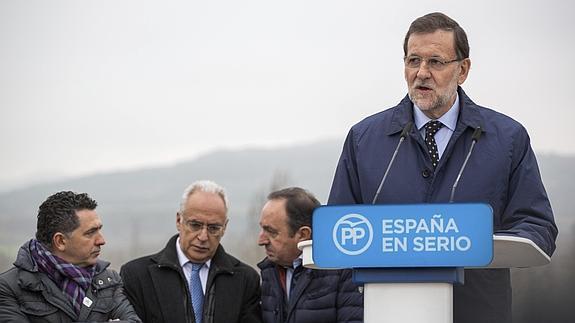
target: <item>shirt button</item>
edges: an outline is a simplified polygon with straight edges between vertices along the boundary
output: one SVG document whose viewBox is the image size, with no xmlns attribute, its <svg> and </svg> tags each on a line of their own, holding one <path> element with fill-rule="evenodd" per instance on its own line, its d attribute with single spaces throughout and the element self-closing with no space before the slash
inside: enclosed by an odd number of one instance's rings
<svg viewBox="0 0 575 323">
<path fill-rule="evenodd" d="M 424 169 L 422 172 L 422 176 L 425 178 L 427 178 L 431 176 L 431 171 L 428 169 Z"/>
</svg>

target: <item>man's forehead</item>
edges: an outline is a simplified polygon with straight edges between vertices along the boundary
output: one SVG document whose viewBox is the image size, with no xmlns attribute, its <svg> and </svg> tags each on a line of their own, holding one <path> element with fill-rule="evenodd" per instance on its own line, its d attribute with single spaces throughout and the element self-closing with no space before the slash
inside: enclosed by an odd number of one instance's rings
<svg viewBox="0 0 575 323">
<path fill-rule="evenodd" d="M 79 223 L 79 229 L 83 231 L 85 231 L 89 230 L 93 228 L 100 228 L 103 226 L 102 221 L 98 215 L 95 210 L 90 210 L 87 209 L 83 210 L 75 211 L 78 217 Z"/>
<path fill-rule="evenodd" d="M 215 207 L 225 207 L 225 202 L 223 198 L 219 194 L 211 192 L 196 191 L 191 194 L 188 197 L 185 204 L 186 208 L 199 207 L 203 207 L 207 205 Z"/>
<path fill-rule="evenodd" d="M 77 215 L 79 221 L 82 222 L 86 222 L 90 221 L 91 222 L 96 221 L 100 221 L 100 219 L 96 211 L 87 209 L 84 209 L 80 210 L 76 210 L 76 217 Z"/>
<path fill-rule="evenodd" d="M 432 32 L 418 33 L 412 33 L 409 38 L 407 44 L 407 48 L 408 52 L 415 47 L 425 45 L 434 45 L 438 47 L 442 47 L 448 49 L 455 49 L 455 35 L 453 31 L 449 30 L 438 29 Z"/>
<path fill-rule="evenodd" d="M 184 212 L 183 212 L 187 217 L 202 216 L 219 216 L 224 215 L 225 217 L 225 213 L 219 208 L 215 207 L 197 207 L 191 206 L 190 208 L 186 208 Z"/>
<path fill-rule="evenodd" d="M 225 209 L 221 207 L 212 205 L 204 205 L 196 206 L 192 204 L 183 211 L 182 217 L 186 220 L 208 221 L 219 221 L 217 222 L 226 221 L 227 217 Z"/>
</svg>

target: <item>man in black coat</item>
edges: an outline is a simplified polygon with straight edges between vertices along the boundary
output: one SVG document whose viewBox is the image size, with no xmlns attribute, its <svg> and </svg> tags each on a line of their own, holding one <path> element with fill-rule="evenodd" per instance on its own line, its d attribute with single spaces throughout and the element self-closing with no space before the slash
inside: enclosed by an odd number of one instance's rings
<svg viewBox="0 0 575 323">
<path fill-rule="evenodd" d="M 227 200 L 223 188 L 210 181 L 198 181 L 189 186 L 184 192 L 180 209 L 176 217 L 176 224 L 179 234 L 172 237 L 163 250 L 155 254 L 130 261 L 121 268 L 121 275 L 125 281 L 125 292 L 135 309 L 144 322 L 183 322 L 206 323 L 261 322 L 259 275 L 254 269 L 225 252 L 220 242 L 227 226 Z"/>
<path fill-rule="evenodd" d="M 270 193 L 267 202 L 261 211 L 260 225 L 262 229 L 257 243 L 265 248 L 267 257 L 257 265 L 261 268 L 262 282 L 262 307 L 264 323 L 284 323 L 363 322 L 363 296 L 356 285 L 351 281 L 351 270 L 319 270 L 302 267 L 301 251 L 297 247 L 298 242 L 311 239 L 311 227 L 312 213 L 320 204 L 312 194 L 301 188 L 293 187 Z"/>
</svg>

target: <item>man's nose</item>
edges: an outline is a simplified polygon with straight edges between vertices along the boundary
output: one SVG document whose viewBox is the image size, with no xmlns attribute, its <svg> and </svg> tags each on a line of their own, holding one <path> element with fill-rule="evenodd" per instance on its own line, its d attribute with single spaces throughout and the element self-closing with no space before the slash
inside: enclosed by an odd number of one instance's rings
<svg viewBox="0 0 575 323">
<path fill-rule="evenodd" d="M 102 233 L 99 233 L 97 238 L 96 241 L 96 245 L 100 246 L 101 245 L 105 245 L 106 242 L 104 237 Z"/>
<path fill-rule="evenodd" d="M 423 60 L 425 61 L 422 61 L 418 69 L 417 73 L 417 77 L 421 79 L 425 79 L 430 77 L 431 75 L 429 67 L 427 61 Z"/>
<path fill-rule="evenodd" d="M 263 230 L 260 230 L 260 232 L 258 236 L 258 245 L 262 246 L 268 244 L 269 242 L 269 240 L 267 236 Z"/>
<path fill-rule="evenodd" d="M 209 239 L 207 227 L 205 224 L 198 233 L 197 238 L 202 241 L 205 241 Z"/>
</svg>

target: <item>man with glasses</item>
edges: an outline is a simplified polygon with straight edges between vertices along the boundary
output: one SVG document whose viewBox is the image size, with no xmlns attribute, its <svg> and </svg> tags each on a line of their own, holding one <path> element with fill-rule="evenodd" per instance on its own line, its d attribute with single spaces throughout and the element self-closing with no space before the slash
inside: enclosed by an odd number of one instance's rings
<svg viewBox="0 0 575 323">
<path fill-rule="evenodd" d="M 179 210 L 176 216 L 176 226 L 179 233 L 171 238 L 163 250 L 155 254 L 130 261 L 121 268 L 121 275 L 125 282 L 125 292 L 138 314 L 144 322 L 184 322 L 207 323 L 261 322 L 259 275 L 254 269 L 225 252 L 220 242 L 225 232 L 228 220 L 227 215 L 227 199 L 223 188 L 210 181 L 199 181 L 190 185 L 184 192 Z"/>
<path fill-rule="evenodd" d="M 376 204 L 475 202 L 489 203 L 493 210 L 494 233 L 529 238 L 549 255 L 553 253 L 558 232 L 548 198 L 540 177 L 535 155 L 530 145 L 528 133 L 518 122 L 502 114 L 475 104 L 460 87 L 467 78 L 471 66 L 467 36 L 458 23 L 442 13 L 432 13 L 414 20 L 404 38 L 404 72 L 409 94 L 396 106 L 367 118 L 352 127 L 347 136 L 332 185 L 328 204 Z M 477 269 L 465 271 L 465 284 L 454 286 L 454 321 L 459 323 L 484 322 L 511 322 L 511 286 L 509 269 Z M 459 173 L 465 163 L 466 169 L 458 184 Z M 396 156 L 393 164 L 388 168 L 392 156 Z M 399 148 L 400 137 L 404 140 Z"/>
</svg>

